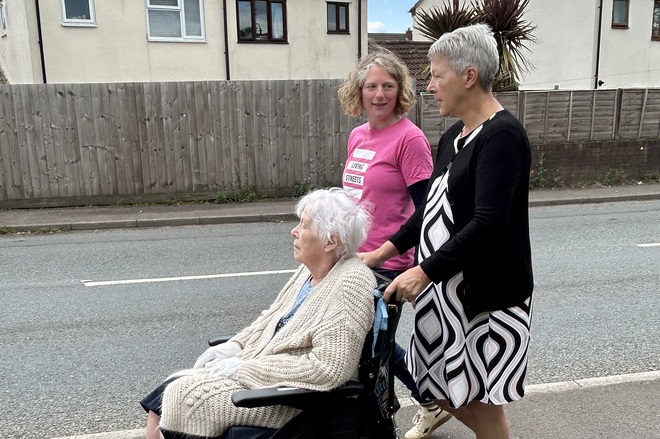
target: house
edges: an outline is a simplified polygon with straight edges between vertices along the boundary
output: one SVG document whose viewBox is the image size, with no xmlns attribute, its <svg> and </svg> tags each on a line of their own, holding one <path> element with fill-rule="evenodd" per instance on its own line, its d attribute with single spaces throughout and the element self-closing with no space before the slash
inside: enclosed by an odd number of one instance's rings
<svg viewBox="0 0 660 439">
<path fill-rule="evenodd" d="M 0 68 L 9 83 L 146 82 L 211 80 L 306 79 L 322 79 L 341 78 L 354 67 L 360 55 L 367 50 L 366 28 L 367 0 L 319 1 L 313 0 L 0 0 Z"/>
<path fill-rule="evenodd" d="M 395 53 L 407 66 L 410 74 L 415 80 L 416 93 L 424 92 L 428 83 L 428 74 L 427 70 L 429 63 L 427 54 L 432 42 L 428 41 L 413 41 L 397 36 L 405 34 L 375 34 L 368 33 L 368 42 L 369 52 L 375 50 L 379 47 L 383 47 Z M 392 35 L 392 37 L 387 36 Z"/>
<path fill-rule="evenodd" d="M 541 41 L 529 47 L 530 52 L 522 51 L 535 68 L 522 76 L 520 90 L 549 89 L 641 88 L 660 87 L 660 0 L 594 0 L 586 1 L 564 0 L 530 0 L 524 19 L 537 26 L 534 35 Z M 419 0 L 409 11 L 413 17 L 421 10 L 430 10 L 435 6 L 439 7 L 450 0 Z M 426 40 L 417 30 L 413 28 L 413 40 L 418 41 Z M 460 0 L 460 4 L 470 4 L 470 0 Z"/>
<path fill-rule="evenodd" d="M 384 48 L 396 54 L 406 65 L 412 78 L 414 78 L 416 93 L 425 92 L 428 81 L 428 68 L 429 62 L 427 57 L 427 53 L 432 43 L 431 41 L 412 41 L 413 37 L 413 31 L 409 27 L 405 33 L 368 33 L 368 50 L 370 53 L 380 48 Z"/>
</svg>

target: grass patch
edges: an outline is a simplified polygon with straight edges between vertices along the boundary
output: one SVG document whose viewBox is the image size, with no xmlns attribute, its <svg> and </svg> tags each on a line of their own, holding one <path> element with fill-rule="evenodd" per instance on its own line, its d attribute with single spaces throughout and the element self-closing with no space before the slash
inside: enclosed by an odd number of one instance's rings
<svg viewBox="0 0 660 439">
<path fill-rule="evenodd" d="M 7 235 L 30 234 L 48 234 L 59 233 L 65 231 L 65 229 L 58 228 L 54 227 L 42 227 L 31 230 L 25 231 L 20 231 L 10 227 L 0 227 L 0 235 Z"/>
<path fill-rule="evenodd" d="M 635 180 L 631 178 L 629 174 L 625 170 L 619 169 L 610 169 L 602 179 L 601 182 L 604 186 L 618 186 L 635 183 Z"/>
<path fill-rule="evenodd" d="M 229 202 L 245 203 L 255 201 L 257 197 L 256 193 L 250 188 L 243 186 L 242 182 L 237 171 L 236 175 L 237 181 L 237 188 L 234 193 L 229 195 L 223 192 L 217 192 L 214 201 L 218 204 L 231 203 Z"/>
<path fill-rule="evenodd" d="M 299 181 L 295 183 L 294 189 L 291 196 L 298 198 L 306 195 L 317 187 L 315 185 L 307 181 Z"/>
<path fill-rule="evenodd" d="M 544 165 L 545 159 L 546 158 L 545 153 L 541 153 L 538 158 L 538 160 L 531 170 L 530 173 L 529 185 L 530 189 L 546 188 L 547 184 L 545 174 L 546 169 Z"/>
<path fill-rule="evenodd" d="M 655 173 L 647 174 L 642 177 L 641 182 L 646 184 L 659 183 L 660 183 L 660 171 L 659 173 Z"/>
</svg>

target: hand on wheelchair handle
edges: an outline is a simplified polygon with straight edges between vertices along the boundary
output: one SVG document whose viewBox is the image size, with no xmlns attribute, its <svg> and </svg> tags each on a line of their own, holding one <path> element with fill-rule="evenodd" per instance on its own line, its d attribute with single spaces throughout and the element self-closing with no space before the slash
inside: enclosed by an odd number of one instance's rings
<svg viewBox="0 0 660 439">
<path fill-rule="evenodd" d="M 228 342 L 215 346 L 210 347 L 198 358 L 193 367 L 195 369 L 202 368 L 208 363 L 215 360 L 222 360 L 236 356 L 241 350 L 240 346 L 236 343 L 229 340 Z"/>
<path fill-rule="evenodd" d="M 208 364 L 209 369 L 212 375 L 217 376 L 222 376 L 234 379 L 240 367 L 245 361 L 237 357 L 231 357 L 226 359 L 218 360 L 214 360 Z"/>
<path fill-rule="evenodd" d="M 406 301 L 414 303 L 416 298 L 428 285 L 431 281 L 419 266 L 416 266 L 406 271 L 393 280 L 391 284 L 386 288 L 383 295 L 386 301 L 391 302 L 391 299 L 405 302 Z"/>
</svg>

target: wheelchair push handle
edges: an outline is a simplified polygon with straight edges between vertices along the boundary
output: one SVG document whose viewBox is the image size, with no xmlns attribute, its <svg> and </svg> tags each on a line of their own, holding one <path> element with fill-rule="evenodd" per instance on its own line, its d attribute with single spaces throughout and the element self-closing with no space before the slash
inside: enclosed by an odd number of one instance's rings
<svg viewBox="0 0 660 439">
<path fill-rule="evenodd" d="M 386 288 L 387 288 L 393 280 L 375 271 L 373 273 L 377 281 L 377 285 L 376 289 L 383 293 L 384 293 Z M 386 300 L 388 315 L 392 316 L 398 312 L 398 308 L 400 305 L 396 300 L 395 296 L 391 296 L 388 302 Z"/>
</svg>

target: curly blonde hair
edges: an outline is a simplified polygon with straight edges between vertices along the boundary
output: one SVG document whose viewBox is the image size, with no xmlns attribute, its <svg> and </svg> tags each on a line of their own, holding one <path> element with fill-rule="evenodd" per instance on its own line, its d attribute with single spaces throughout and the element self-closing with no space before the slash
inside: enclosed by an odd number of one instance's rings
<svg viewBox="0 0 660 439">
<path fill-rule="evenodd" d="M 396 80 L 398 87 L 397 103 L 394 110 L 397 115 L 402 115 L 411 109 L 415 102 L 415 94 L 412 81 L 409 74 L 407 66 L 392 52 L 384 48 L 378 48 L 377 50 L 362 57 L 358 63 L 357 67 L 347 75 L 338 90 L 338 95 L 342 109 L 347 114 L 351 116 L 356 117 L 363 113 L 364 108 L 361 97 L 361 89 L 364 84 L 367 74 L 370 68 L 375 65 L 381 67 L 386 71 Z"/>
</svg>

